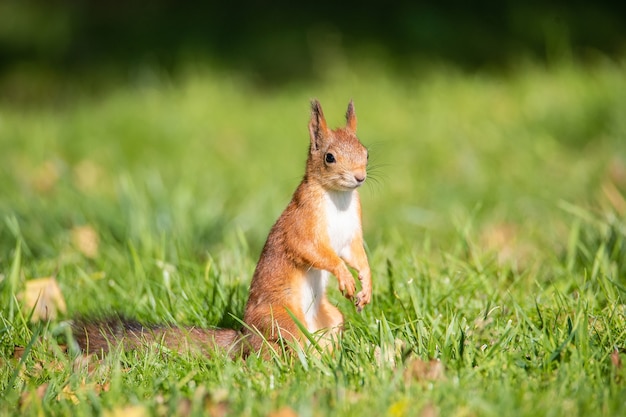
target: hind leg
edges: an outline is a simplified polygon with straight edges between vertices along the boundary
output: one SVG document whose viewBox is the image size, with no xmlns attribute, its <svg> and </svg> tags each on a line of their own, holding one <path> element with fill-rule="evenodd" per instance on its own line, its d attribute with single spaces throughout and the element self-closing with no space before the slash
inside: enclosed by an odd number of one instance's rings
<svg viewBox="0 0 626 417">
<path fill-rule="evenodd" d="M 282 353 L 285 348 L 289 349 L 292 344 L 298 344 L 302 345 L 302 335 L 298 327 L 292 317 L 284 306 L 270 306 L 256 309 L 252 311 L 247 311 L 244 319 L 246 326 L 243 332 L 248 341 L 248 353 L 260 352 L 263 357 L 267 357 L 269 354 L 268 348 L 272 348 L 278 353 Z M 304 317 L 302 312 L 290 310 L 299 322 L 304 323 Z"/>
<path fill-rule="evenodd" d="M 331 350 L 337 347 L 337 340 L 343 328 L 344 319 L 342 314 L 338 308 L 332 305 L 325 297 L 321 302 L 317 320 L 318 329 L 324 331 L 318 342 L 319 345 L 326 349 Z"/>
</svg>

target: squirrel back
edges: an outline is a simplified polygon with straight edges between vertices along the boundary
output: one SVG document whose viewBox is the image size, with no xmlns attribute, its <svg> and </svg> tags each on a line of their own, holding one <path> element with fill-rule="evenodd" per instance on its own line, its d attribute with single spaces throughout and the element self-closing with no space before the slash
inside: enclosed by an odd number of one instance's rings
<svg viewBox="0 0 626 417">
<path fill-rule="evenodd" d="M 357 189 L 365 182 L 367 175 L 368 152 L 356 136 L 357 121 L 352 100 L 348 105 L 345 127 L 332 130 L 328 128 L 320 103 L 313 99 L 309 129 L 310 143 L 305 173 L 290 202 L 270 231 L 252 278 L 241 331 L 226 329 L 170 328 L 165 326 L 145 327 L 135 322 L 91 323 L 75 327 L 75 336 L 82 349 L 106 349 L 109 343 L 121 343 L 127 348 L 134 348 L 145 342 L 159 342 L 174 350 L 188 347 L 206 354 L 217 349 L 246 354 L 261 351 L 267 346 L 281 352 L 281 341 L 305 344 L 308 339 L 302 334 L 301 327 L 311 334 L 319 332 L 320 344 L 331 346 L 343 326 L 343 314 L 327 299 L 326 290 L 332 274 L 337 278 L 339 290 L 347 298 L 353 301 L 359 313 L 372 299 L 371 274 L 363 243 L 361 220 L 361 204 Z M 361 287 L 359 292 L 349 267 L 356 271 Z"/>
</svg>

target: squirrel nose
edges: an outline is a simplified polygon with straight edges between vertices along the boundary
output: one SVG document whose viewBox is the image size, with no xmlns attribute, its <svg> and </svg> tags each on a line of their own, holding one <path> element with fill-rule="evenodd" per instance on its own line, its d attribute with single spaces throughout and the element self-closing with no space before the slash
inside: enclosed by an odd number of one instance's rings
<svg viewBox="0 0 626 417">
<path fill-rule="evenodd" d="M 360 184 L 364 182 L 366 178 L 366 175 L 364 174 L 358 174 L 354 176 L 355 180 Z"/>
</svg>

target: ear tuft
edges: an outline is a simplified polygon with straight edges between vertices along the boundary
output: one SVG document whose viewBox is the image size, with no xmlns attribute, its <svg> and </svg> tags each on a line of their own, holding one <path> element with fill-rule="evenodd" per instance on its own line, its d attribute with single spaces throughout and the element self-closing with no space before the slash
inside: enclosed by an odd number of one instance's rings
<svg viewBox="0 0 626 417">
<path fill-rule="evenodd" d="M 347 111 L 346 112 L 346 127 L 350 130 L 354 132 L 356 132 L 357 124 L 357 120 L 354 108 L 354 105 L 352 100 L 350 100 Z"/>
<path fill-rule="evenodd" d="M 322 109 L 320 102 L 316 99 L 311 100 L 311 118 L 309 124 L 309 129 L 312 149 L 318 150 L 322 142 L 326 136 L 328 129 L 327 125 Z"/>
</svg>

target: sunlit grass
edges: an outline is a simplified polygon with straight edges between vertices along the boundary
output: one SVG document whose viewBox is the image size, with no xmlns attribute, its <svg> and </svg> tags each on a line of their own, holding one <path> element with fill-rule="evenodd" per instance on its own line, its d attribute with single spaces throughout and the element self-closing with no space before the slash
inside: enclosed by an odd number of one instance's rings
<svg viewBox="0 0 626 417">
<path fill-rule="evenodd" d="M 127 83 L 97 98 L 80 95 L 61 105 L 32 109 L 3 105 L 0 114 L 0 413 L 9 415 L 126 413 L 132 410 L 160 415 L 264 415 L 290 406 L 299 415 L 619 415 L 625 412 L 626 284 L 626 81 L 623 64 L 606 62 L 589 67 L 566 65 L 544 68 L 526 64 L 508 74 L 465 74 L 446 67 L 397 78 L 384 69 L 331 69 L 324 80 L 272 91 L 257 90 L 245 80 L 197 66 L 172 77 L 157 74 Z M 342 349 L 331 356 L 307 355 L 267 363 L 253 358 L 246 362 L 163 351 L 155 345 L 144 351 L 113 353 L 100 363 L 80 365 L 57 347 L 66 331 L 62 321 L 77 315 L 121 313 L 144 321 L 203 326 L 236 326 L 246 301 L 247 287 L 264 238 L 301 178 L 308 142 L 309 99 L 319 97 L 331 125 L 341 125 L 348 100 L 354 98 L 362 141 L 371 149 L 372 177 L 363 191 L 364 225 L 375 283 L 373 303 L 360 315 L 332 287 L 331 297 L 347 315 Z M 56 276 L 68 309 L 49 324 L 32 324 L 19 296 L 29 279 Z"/>
</svg>

